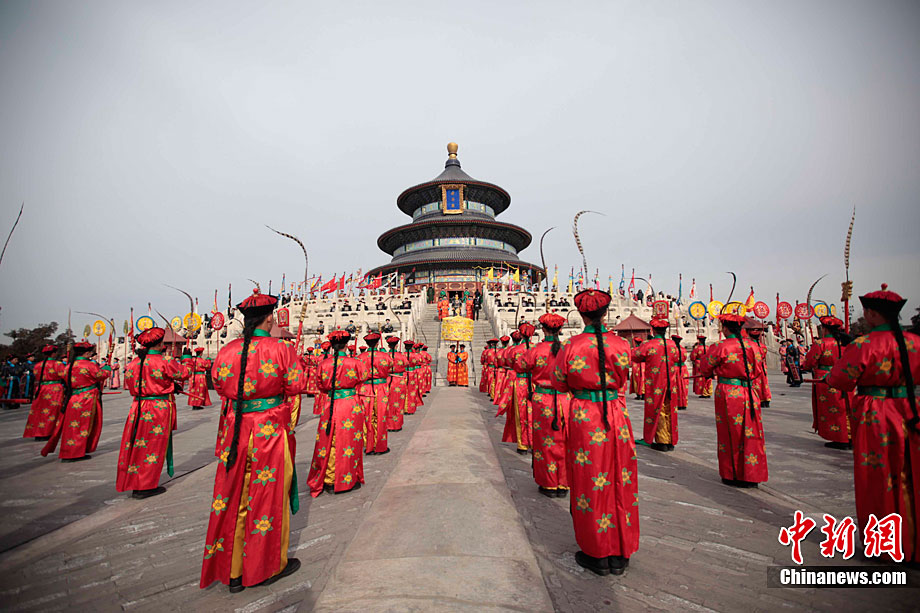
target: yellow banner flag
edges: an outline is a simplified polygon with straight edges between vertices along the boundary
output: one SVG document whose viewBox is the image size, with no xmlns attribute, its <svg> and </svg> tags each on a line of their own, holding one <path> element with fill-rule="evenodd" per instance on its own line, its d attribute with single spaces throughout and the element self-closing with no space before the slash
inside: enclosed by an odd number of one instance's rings
<svg viewBox="0 0 920 613">
<path fill-rule="evenodd" d="M 488 280 L 491 281 L 494 279 L 494 267 L 490 267 L 488 271 Z"/>
</svg>

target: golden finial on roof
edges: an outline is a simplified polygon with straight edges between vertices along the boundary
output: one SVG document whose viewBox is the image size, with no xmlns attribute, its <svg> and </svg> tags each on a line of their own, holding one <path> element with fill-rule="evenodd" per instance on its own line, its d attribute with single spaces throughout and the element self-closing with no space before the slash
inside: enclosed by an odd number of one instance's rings
<svg viewBox="0 0 920 613">
<path fill-rule="evenodd" d="M 447 146 L 448 153 L 450 159 L 457 159 L 458 144 L 454 142 L 450 142 Z"/>
</svg>

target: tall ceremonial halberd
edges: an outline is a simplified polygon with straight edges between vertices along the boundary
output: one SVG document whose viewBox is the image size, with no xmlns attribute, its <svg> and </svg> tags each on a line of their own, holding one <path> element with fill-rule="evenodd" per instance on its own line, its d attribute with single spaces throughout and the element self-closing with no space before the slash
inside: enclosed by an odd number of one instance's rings
<svg viewBox="0 0 920 613">
<path fill-rule="evenodd" d="M 510 194 L 499 186 L 474 179 L 464 172 L 457 157 L 458 144 L 450 143 L 447 147 L 449 155 L 444 171 L 433 179 L 405 190 L 397 199 L 399 210 L 412 217 L 412 222 L 389 230 L 378 238 L 378 245 L 382 251 L 393 256 L 390 263 L 371 270 L 368 276 L 397 274 L 404 275 L 407 288 L 412 292 L 432 283 L 436 290 L 474 290 L 487 281 L 488 271 L 492 267 L 496 281 L 502 271 L 518 272 L 520 281 L 535 283 L 544 277 L 542 267 L 521 261 L 517 254 L 531 244 L 532 235 L 520 226 L 496 221 L 496 217 L 510 206 Z"/>
</svg>

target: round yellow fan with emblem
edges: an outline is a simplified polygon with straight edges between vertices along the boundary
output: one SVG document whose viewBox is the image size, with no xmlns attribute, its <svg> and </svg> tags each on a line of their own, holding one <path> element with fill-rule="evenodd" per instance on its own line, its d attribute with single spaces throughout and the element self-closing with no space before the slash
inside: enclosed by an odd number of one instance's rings
<svg viewBox="0 0 920 613">
<path fill-rule="evenodd" d="M 202 324 L 202 319 L 200 315 L 196 313 L 189 313 L 183 318 L 183 323 L 186 329 L 192 331 L 196 331 L 200 329 Z"/>
</svg>

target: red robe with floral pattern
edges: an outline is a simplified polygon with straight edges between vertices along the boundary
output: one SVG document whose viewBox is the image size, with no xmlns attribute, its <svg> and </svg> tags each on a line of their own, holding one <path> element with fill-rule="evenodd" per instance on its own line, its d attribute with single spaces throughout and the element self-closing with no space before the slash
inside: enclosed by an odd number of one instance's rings
<svg viewBox="0 0 920 613">
<path fill-rule="evenodd" d="M 493 371 L 492 361 L 494 353 L 494 349 L 487 348 L 482 351 L 480 362 L 482 368 L 481 371 L 479 383 L 479 391 L 483 393 L 489 393 Z"/>
<path fill-rule="evenodd" d="M 880 521 L 890 513 L 898 513 L 902 519 L 901 537 L 902 551 L 906 562 L 920 562 L 920 432 L 907 425 L 914 415 L 907 397 L 904 370 L 894 334 L 888 326 L 881 326 L 849 343 L 825 380 L 834 388 L 846 391 L 856 390 L 852 409 L 855 497 L 860 534 L 864 533 L 871 513 Z M 910 369 L 914 383 L 920 381 L 920 336 L 904 331 Z"/>
<path fill-rule="evenodd" d="M 390 374 L 388 404 L 388 415 L 387 426 L 389 431 L 397 431 L 402 430 L 408 394 L 406 369 L 408 365 L 408 359 L 405 353 L 396 351 L 390 351 L 391 365 L 392 370 Z"/>
<path fill-rule="evenodd" d="M 535 481 L 539 486 L 549 489 L 568 489 L 568 480 L 566 470 L 566 440 L 570 398 L 569 394 L 558 392 L 553 388 L 555 361 L 555 357 L 552 353 L 552 341 L 544 341 L 517 356 L 516 371 L 531 373 L 533 388 L 531 403 L 533 458 L 532 468 Z"/>
<path fill-rule="evenodd" d="M 407 370 L 407 401 L 405 411 L 406 414 L 414 414 L 423 403 L 422 394 L 421 370 L 423 362 L 423 356 L 417 351 L 407 352 L 408 365 Z"/>
<path fill-rule="evenodd" d="M 497 362 L 501 370 L 500 381 L 500 388 L 495 399 L 495 403 L 498 407 L 497 416 L 505 414 L 512 400 L 512 393 L 516 375 L 513 369 L 513 362 L 510 358 L 514 351 L 517 345 L 512 345 L 502 349 L 498 352 Z"/>
<path fill-rule="evenodd" d="M 140 358 L 135 358 L 125 367 L 125 385 L 134 399 L 124 427 L 117 466 L 116 491 L 153 489 L 158 486 L 163 466 L 166 461 L 169 476 L 173 476 L 172 455 L 172 418 L 176 409 L 173 398 L 174 382 L 186 379 L 191 375 L 183 360 L 179 361 L 155 351 L 150 351 L 144 360 L 142 383 L 139 390 L 139 374 Z M 137 398 L 141 395 L 139 412 Z"/>
<path fill-rule="evenodd" d="M 66 367 L 61 361 L 50 359 L 36 364 L 33 370 L 35 377 L 34 381 L 37 391 L 29 412 L 23 438 L 51 436 L 61 412 L 64 394 L 63 379 L 66 374 Z"/>
<path fill-rule="evenodd" d="M 318 391 L 318 365 L 320 358 L 311 348 L 305 356 L 307 383 L 306 388 L 306 393 L 310 396 L 315 396 Z"/>
<path fill-rule="evenodd" d="M 656 336 L 644 342 L 632 354 L 632 362 L 645 364 L 644 428 L 643 437 L 646 443 L 673 444 L 679 443 L 677 409 L 679 405 L 679 394 L 678 381 L 680 370 L 678 365 L 679 349 L 673 340 Z"/>
<path fill-rule="evenodd" d="M 327 394 L 320 393 L 319 379 L 320 375 L 319 368 L 328 355 L 324 354 L 316 358 L 316 362 L 313 366 L 313 370 L 314 384 L 316 388 L 316 392 L 313 398 L 313 415 L 322 415 L 329 407 L 329 395 Z"/>
<path fill-rule="evenodd" d="M 62 417 L 57 422 L 50 439 L 41 452 L 42 457 L 54 451 L 59 439 L 61 444 L 59 455 L 60 459 L 73 459 L 80 458 L 94 451 L 97 447 L 101 431 L 102 419 L 101 384 L 111 375 L 109 366 L 101 367 L 89 358 L 79 357 L 74 360 L 72 369 L 66 366 L 63 375 L 65 381 L 69 373 L 72 392 Z"/>
<path fill-rule="evenodd" d="M 812 387 L 813 429 L 825 440 L 841 443 L 851 443 L 850 408 L 854 403 L 853 393 L 835 389 L 822 382 L 815 382 Z M 830 371 L 842 354 L 842 349 L 838 341 L 832 337 L 824 337 L 816 341 L 811 347 L 802 363 L 802 371 L 812 371 L 815 380 L 822 380 Z"/>
<path fill-rule="evenodd" d="M 629 385 L 630 393 L 640 397 L 645 395 L 645 365 L 642 363 L 633 364 L 629 379 Z"/>
<path fill-rule="evenodd" d="M 236 462 L 227 470 L 227 463 L 235 425 L 243 339 L 233 340 L 221 349 L 214 361 L 212 376 L 217 393 L 232 405 L 226 416 L 227 425 L 215 477 L 200 584 L 203 589 L 216 580 L 227 585 L 231 578 L 241 577 L 243 586 L 252 586 L 280 572 L 287 564 L 290 530 L 290 515 L 299 509 L 295 468 L 295 450 L 291 428 L 291 397 L 303 392 L 306 382 L 303 364 L 294 347 L 262 330 L 256 330 L 249 346 Z"/>
<path fill-rule="evenodd" d="M 506 419 L 502 440 L 504 442 L 516 443 L 518 450 L 530 449 L 532 445 L 532 425 L 531 406 L 529 396 L 529 373 L 525 371 L 518 371 L 518 357 L 529 349 L 523 342 L 512 347 L 505 353 L 504 360 L 513 368 L 509 372 L 505 395 L 505 403 L 502 409 L 505 413 Z"/>
<path fill-rule="evenodd" d="M 760 365 L 755 380 L 755 384 L 754 388 L 761 402 L 770 402 L 772 399 L 772 394 L 769 383 L 766 360 L 768 352 L 766 346 L 759 339 L 753 338 L 748 338 L 754 344 L 760 353 Z"/>
<path fill-rule="evenodd" d="M 511 345 L 497 348 L 494 357 L 496 369 L 494 380 L 492 397 L 493 405 L 500 407 L 495 416 L 499 416 L 503 413 L 502 404 L 502 398 L 505 392 L 507 382 L 511 373 L 504 354 L 514 346 Z"/>
<path fill-rule="evenodd" d="M 688 404 L 689 386 L 689 374 L 687 365 L 688 355 L 686 351 L 682 346 L 678 345 L 679 354 L 677 364 L 679 370 L 679 374 L 677 378 L 677 392 L 678 396 L 677 401 L 679 408 L 686 408 Z"/>
<path fill-rule="evenodd" d="M 330 398 L 329 407 L 320 417 L 317 429 L 316 441 L 308 480 L 311 496 L 316 497 L 322 493 L 324 484 L 334 485 L 334 492 L 348 491 L 358 483 L 364 483 L 363 460 L 364 441 L 363 436 L 365 415 L 363 405 L 355 392 L 359 384 L 368 379 L 368 368 L 362 360 L 350 357 L 343 351 L 336 356 L 325 358 L 320 365 L 320 392 Z M 336 392 L 331 396 L 334 367 Z"/>
<path fill-rule="evenodd" d="M 626 412 L 626 401 L 618 393 L 629 377 L 630 349 L 628 342 L 615 334 L 604 330 L 603 338 L 608 392 L 607 417 L 610 430 L 606 430 L 602 416 L 603 408 L 597 344 L 593 326 L 588 326 L 584 333 L 573 336 L 563 346 L 555 359 L 554 388 L 562 392 L 572 392 L 566 444 L 568 478 L 571 490 L 570 507 L 577 543 L 583 552 L 594 557 L 620 556 L 629 557 L 639 548 L 638 478 L 637 459 L 631 425 Z M 579 398 L 584 393 L 595 394 L 595 398 Z"/>
<path fill-rule="evenodd" d="M 207 358 L 196 357 L 188 360 L 188 367 L 191 372 L 191 376 L 187 393 L 189 406 L 211 406 L 211 402 L 208 391 L 207 378 L 207 373 L 210 371 L 212 364 L 211 360 Z"/>
<path fill-rule="evenodd" d="M 720 476 L 724 479 L 754 482 L 765 482 L 769 478 L 759 398 L 749 379 L 760 366 L 760 352 L 749 339 L 744 341 L 744 354 L 747 358 L 748 370 L 746 371 L 742 357 L 739 337 L 729 337 L 710 347 L 703 362 L 701 374 L 707 377 L 715 376 L 719 378 L 714 397 L 717 434 L 717 448 Z"/>
<path fill-rule="evenodd" d="M 456 384 L 457 380 L 457 372 L 458 368 L 457 359 L 457 352 L 450 350 L 447 355 L 447 368 L 446 379 L 449 384 Z"/>
<path fill-rule="evenodd" d="M 432 387 L 432 371 L 430 365 L 433 359 L 429 352 L 427 350 L 422 352 L 423 360 L 421 371 L 422 386 L 423 394 L 426 394 L 430 392 Z"/>
<path fill-rule="evenodd" d="M 702 368 L 702 363 L 707 350 L 707 345 L 698 342 L 693 348 L 690 354 L 690 359 L 693 366 L 693 389 L 694 393 L 701 397 L 710 397 L 712 394 L 713 382 L 712 378 L 708 378 L 701 376 Z"/>
<path fill-rule="evenodd" d="M 457 362 L 456 384 L 461 387 L 468 387 L 469 383 L 469 378 L 468 365 L 469 355 L 466 351 L 455 353 Z"/>
<path fill-rule="evenodd" d="M 392 361 L 387 352 L 374 349 L 364 353 L 359 357 L 364 363 L 368 371 L 368 380 L 359 385 L 359 395 L 364 405 L 365 415 L 365 452 L 385 453 L 388 449 L 387 434 L 388 403 L 389 387 L 388 382 Z"/>
</svg>

